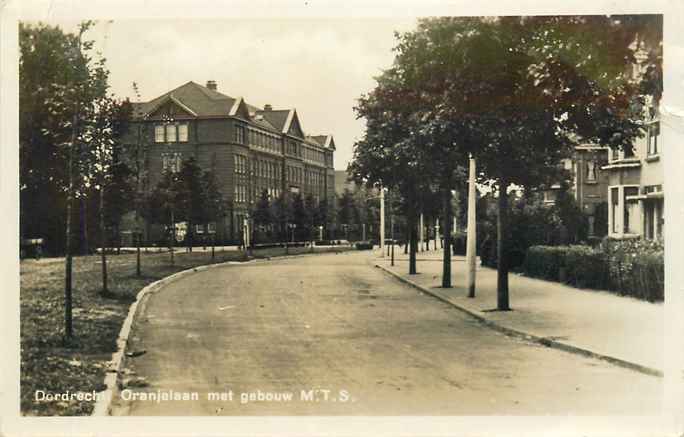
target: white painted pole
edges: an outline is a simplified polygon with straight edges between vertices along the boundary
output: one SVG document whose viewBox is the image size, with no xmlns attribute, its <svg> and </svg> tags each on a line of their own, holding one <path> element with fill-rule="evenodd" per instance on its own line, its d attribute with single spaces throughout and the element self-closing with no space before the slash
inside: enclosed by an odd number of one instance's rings
<svg viewBox="0 0 684 437">
<path fill-rule="evenodd" d="M 475 159 L 470 156 L 469 163 L 468 199 L 467 222 L 467 246 L 466 254 L 467 276 L 468 297 L 475 297 L 476 267 L 476 206 Z"/>
<path fill-rule="evenodd" d="M 423 213 L 420 214 L 419 227 L 420 225 L 419 233 L 419 237 L 420 241 L 418 246 L 421 252 L 423 251 L 424 237 L 424 218 Z"/>
<path fill-rule="evenodd" d="M 384 189 L 381 185 L 380 190 L 380 245 L 381 257 L 385 257 L 384 246 L 385 248 L 385 204 Z"/>
</svg>

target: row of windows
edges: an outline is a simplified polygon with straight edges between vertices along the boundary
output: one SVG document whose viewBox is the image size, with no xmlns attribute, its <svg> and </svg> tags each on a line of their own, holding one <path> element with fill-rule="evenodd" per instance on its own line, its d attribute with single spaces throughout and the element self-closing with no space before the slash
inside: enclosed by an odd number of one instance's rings
<svg viewBox="0 0 684 437">
<path fill-rule="evenodd" d="M 293 166 L 286 166 L 286 180 L 293 183 L 302 184 L 303 182 L 303 177 L 304 173 L 302 168 Z"/>
<path fill-rule="evenodd" d="M 325 154 L 318 150 L 306 147 L 304 147 L 303 150 L 304 159 L 311 161 L 320 163 L 325 165 Z"/>
<path fill-rule="evenodd" d="M 261 149 L 268 150 L 275 153 L 280 153 L 280 142 L 277 136 L 254 130 L 250 129 L 249 132 L 249 144 L 253 146 Z"/>
<path fill-rule="evenodd" d="M 211 234 L 215 234 L 216 232 L 216 226 L 215 222 L 209 222 L 211 223 L 207 223 L 206 228 L 204 225 L 200 224 L 195 225 L 195 233 L 198 234 L 205 234 L 203 233 Z"/>
<path fill-rule="evenodd" d="M 252 161 L 254 168 L 252 173 L 256 176 L 271 179 L 275 179 L 279 180 L 281 172 L 280 167 L 277 163 L 271 161 L 263 160 L 254 160 Z"/>
<path fill-rule="evenodd" d="M 279 197 L 282 191 L 279 187 L 273 185 L 263 184 L 257 184 L 253 186 L 253 190 L 252 194 L 254 199 L 259 199 L 265 190 L 268 196 L 270 200 Z"/>
<path fill-rule="evenodd" d="M 155 125 L 155 143 L 186 142 L 188 141 L 188 123 L 170 123 L 168 124 L 159 124 Z"/>
</svg>

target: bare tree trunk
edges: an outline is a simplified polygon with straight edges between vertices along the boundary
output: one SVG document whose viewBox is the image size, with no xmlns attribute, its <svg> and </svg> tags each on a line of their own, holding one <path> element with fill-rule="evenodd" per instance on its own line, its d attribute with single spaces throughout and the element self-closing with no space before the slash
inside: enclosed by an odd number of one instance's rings
<svg viewBox="0 0 684 437">
<path fill-rule="evenodd" d="M 108 290 L 107 264 L 106 255 L 106 240 L 105 217 L 105 212 L 104 187 L 103 184 L 100 188 L 100 203 L 99 220 L 101 240 L 101 252 L 102 274 L 102 294 L 106 295 L 109 291 Z"/>
<path fill-rule="evenodd" d="M 444 233 L 444 240 L 443 263 L 442 288 L 452 288 L 451 259 L 451 233 Z M 450 223 L 453 219 L 453 214 L 451 202 L 452 200 L 452 195 L 450 187 L 445 187 L 443 190 L 443 211 L 445 223 Z"/>
<path fill-rule="evenodd" d="M 79 106 L 76 102 L 72 123 L 71 143 L 69 147 L 68 160 L 68 186 L 66 206 L 65 253 L 65 341 L 70 341 L 73 337 L 72 300 L 72 267 L 73 263 L 72 256 L 72 209 L 74 185 L 73 180 L 73 151 L 76 141 Z"/>
<path fill-rule="evenodd" d="M 75 139 L 75 133 L 72 137 L 72 143 L 69 151 L 68 174 L 68 188 L 66 209 L 65 250 L 65 340 L 69 340 L 73 338 L 72 307 L 72 265 L 71 224 L 73 189 L 73 150 Z"/>
<path fill-rule="evenodd" d="M 81 255 L 89 255 L 88 227 L 87 204 L 86 198 L 88 197 L 84 196 L 80 198 L 80 210 L 81 232 Z"/>
<path fill-rule="evenodd" d="M 507 246 L 506 238 L 507 226 L 508 202 L 508 196 L 507 192 L 508 182 L 504 177 L 499 182 L 498 214 L 497 221 L 497 309 L 504 311 L 510 310 L 509 301 L 508 273 Z"/>
</svg>

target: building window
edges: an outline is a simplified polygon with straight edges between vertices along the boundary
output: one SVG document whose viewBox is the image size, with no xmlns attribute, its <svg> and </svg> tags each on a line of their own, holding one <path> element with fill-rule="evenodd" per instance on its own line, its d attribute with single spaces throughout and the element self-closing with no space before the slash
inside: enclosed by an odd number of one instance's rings
<svg viewBox="0 0 684 437">
<path fill-rule="evenodd" d="M 626 234 L 634 234 L 638 233 L 639 209 L 639 204 L 637 200 L 628 198 L 631 196 L 638 196 L 638 187 L 624 187 L 624 205 L 623 232 Z"/>
<path fill-rule="evenodd" d="M 234 172 L 237 174 L 246 174 L 247 166 L 247 158 L 241 155 L 234 155 Z"/>
<path fill-rule="evenodd" d="M 586 164 L 586 181 L 589 182 L 596 182 L 597 180 L 597 166 L 595 161 L 587 161 Z"/>
<path fill-rule="evenodd" d="M 658 155 L 659 151 L 659 147 L 658 140 L 660 133 L 660 122 L 654 122 L 648 126 L 648 133 L 647 137 L 648 145 L 648 155 L 650 156 L 654 155 Z"/>
<path fill-rule="evenodd" d="M 195 234 L 203 234 L 204 232 L 204 225 L 200 224 L 196 224 L 195 227 Z"/>
<path fill-rule="evenodd" d="M 236 143 L 241 144 L 245 144 L 245 127 L 241 125 L 236 125 L 235 135 L 235 139 Z"/>
<path fill-rule="evenodd" d="M 165 139 L 164 130 L 164 126 L 162 125 L 156 125 L 155 128 L 155 142 L 158 143 L 163 143 Z"/>
<path fill-rule="evenodd" d="M 188 123 L 178 124 L 178 141 L 181 142 L 187 142 L 188 140 Z"/>
<path fill-rule="evenodd" d="M 171 124 L 169 124 L 165 126 L 166 130 L 166 141 L 169 142 L 175 142 L 177 141 L 176 132 L 176 126 Z"/>
<path fill-rule="evenodd" d="M 162 171 L 170 171 L 176 173 L 180 171 L 182 159 L 182 155 L 179 153 L 162 153 Z"/>
</svg>

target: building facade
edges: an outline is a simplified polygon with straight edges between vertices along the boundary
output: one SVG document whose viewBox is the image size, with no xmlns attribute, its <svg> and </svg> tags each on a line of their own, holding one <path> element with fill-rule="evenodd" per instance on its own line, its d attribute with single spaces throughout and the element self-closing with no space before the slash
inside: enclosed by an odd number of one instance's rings
<svg viewBox="0 0 684 437">
<path fill-rule="evenodd" d="M 644 137 L 636 140 L 632 150 L 612 150 L 609 155 L 608 164 L 602 168 L 609 174 L 608 200 L 609 208 L 608 213 L 609 237 L 618 239 L 642 236 L 647 239 L 664 239 L 664 172 L 663 167 L 664 149 L 660 136 L 660 123 L 657 117 L 653 117 L 643 124 L 645 133 Z"/>
<path fill-rule="evenodd" d="M 245 102 L 243 98 L 234 98 L 218 92 L 215 81 L 209 81 L 205 86 L 189 82 L 148 102 L 134 104 L 133 122 L 126 137 L 126 142 L 132 145 L 146 172 L 146 187 L 149 191 L 158 183 L 165 170 L 178 171 L 184 159 L 194 158 L 202 169 L 213 171 L 228 212 L 220 222 L 209 224 L 209 232 L 215 232 L 219 241 L 241 241 L 243 221 L 250 216 L 256 202 L 264 190 L 272 200 L 284 193 L 298 193 L 305 197 L 311 194 L 315 200 L 331 204 L 334 200 L 334 178 L 333 159 L 335 144 L 332 135 L 309 136 L 304 133 L 297 112 L 294 108 L 277 110 L 268 105 L 258 108 Z M 145 227 L 146 238 L 153 240 L 159 237 L 159 230 L 152 229 L 148 223 Z M 199 226 L 197 232 L 205 232 Z"/>
<path fill-rule="evenodd" d="M 609 237 L 616 239 L 642 237 L 651 240 L 664 240 L 664 170 L 663 166 L 664 146 L 660 133 L 659 102 L 651 96 L 644 96 L 647 102 L 642 124 L 642 136 L 634 141 L 631 149 L 619 150 L 615 149 L 610 151 L 607 165 L 601 168 L 609 173 L 608 201 L 609 207 L 608 211 Z M 633 65 L 632 77 L 637 80 L 646 72 L 647 53 L 642 50 L 635 53 L 636 61 Z"/>
<path fill-rule="evenodd" d="M 580 209 L 587 215 L 589 227 L 588 232 L 589 236 L 603 236 L 601 230 L 596 226 L 601 214 L 600 208 L 606 207 L 608 198 L 609 173 L 601 169 L 608 161 L 609 147 L 586 144 L 575 145 L 572 157 L 564 160 L 562 166 L 571 173 L 572 184 L 569 191 L 575 198 Z M 561 185 L 557 183 L 544 192 L 544 203 L 551 205 L 556 201 Z"/>
</svg>

